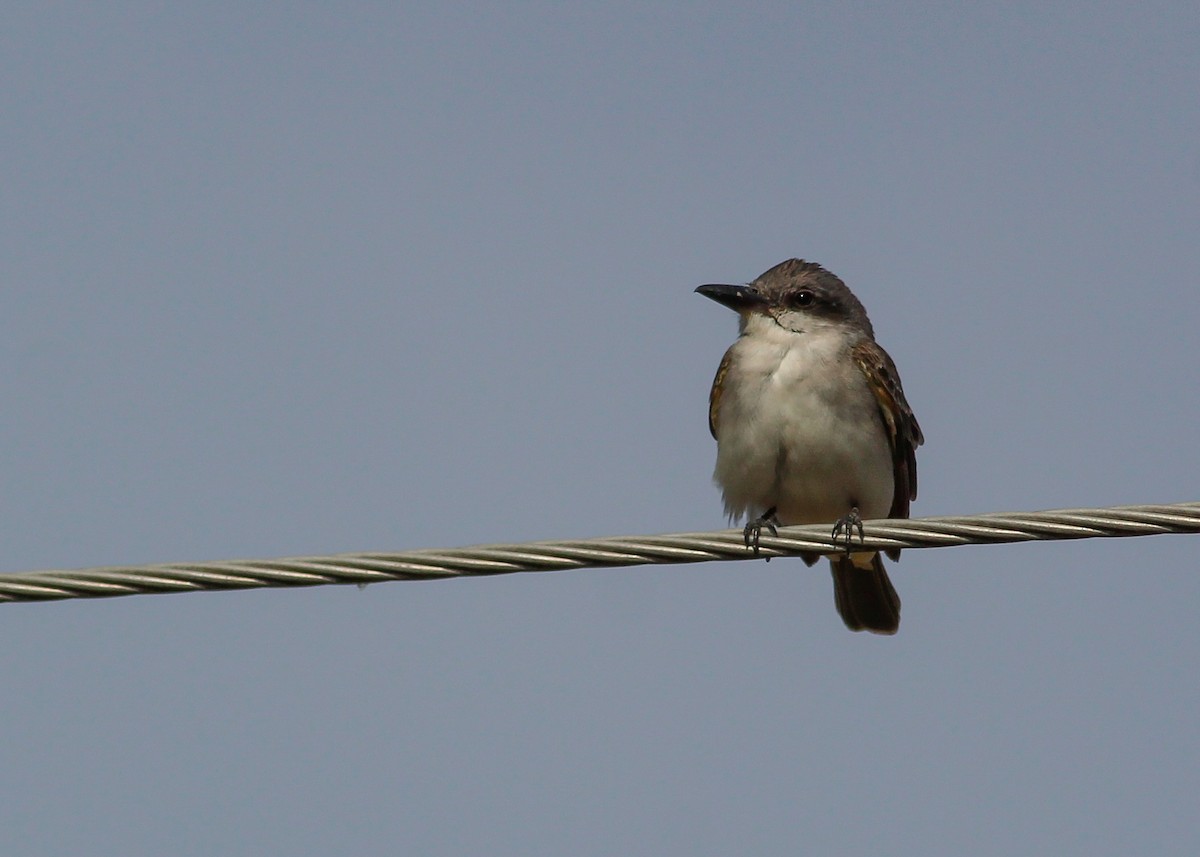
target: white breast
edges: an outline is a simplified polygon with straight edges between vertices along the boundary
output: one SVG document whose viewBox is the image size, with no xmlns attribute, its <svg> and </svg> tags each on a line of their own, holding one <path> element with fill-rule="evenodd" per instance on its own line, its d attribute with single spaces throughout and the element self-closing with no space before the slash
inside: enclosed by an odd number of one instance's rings
<svg viewBox="0 0 1200 857">
<path fill-rule="evenodd" d="M 771 324 L 744 334 L 732 348 L 732 363 L 725 377 L 718 418 L 718 455 L 714 479 L 721 486 L 727 513 L 733 518 L 757 516 L 773 506 L 782 524 L 832 522 L 857 505 L 864 518 L 887 516 L 893 496 L 892 452 L 874 396 L 850 354 L 846 335 L 834 327 L 797 334 Z"/>
</svg>

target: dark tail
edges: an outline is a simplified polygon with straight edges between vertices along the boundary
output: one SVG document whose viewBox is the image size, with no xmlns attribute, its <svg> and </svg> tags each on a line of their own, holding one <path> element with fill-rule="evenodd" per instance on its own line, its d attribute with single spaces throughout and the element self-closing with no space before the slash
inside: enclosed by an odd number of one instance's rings
<svg viewBox="0 0 1200 857">
<path fill-rule="evenodd" d="M 896 634 L 899 626 L 901 602 L 884 569 L 881 554 L 859 554 L 830 557 L 837 610 L 848 628 L 855 631 L 865 630 L 879 634 Z"/>
</svg>

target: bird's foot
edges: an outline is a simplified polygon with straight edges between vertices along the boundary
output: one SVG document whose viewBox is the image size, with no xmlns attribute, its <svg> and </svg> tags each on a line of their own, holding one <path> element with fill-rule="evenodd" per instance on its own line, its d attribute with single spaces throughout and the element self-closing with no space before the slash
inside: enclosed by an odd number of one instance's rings
<svg viewBox="0 0 1200 857">
<path fill-rule="evenodd" d="M 773 536 L 777 536 L 778 521 L 775 516 L 777 508 L 771 507 L 759 517 L 747 523 L 743 530 L 745 544 L 747 548 L 753 550 L 754 554 L 758 556 L 761 531 L 765 528 Z"/>
<path fill-rule="evenodd" d="M 854 531 L 857 530 L 860 542 L 865 541 L 863 524 L 858 507 L 852 507 L 849 513 L 836 521 L 832 530 L 831 537 L 835 543 L 843 539 L 846 555 L 850 554 Z"/>
</svg>

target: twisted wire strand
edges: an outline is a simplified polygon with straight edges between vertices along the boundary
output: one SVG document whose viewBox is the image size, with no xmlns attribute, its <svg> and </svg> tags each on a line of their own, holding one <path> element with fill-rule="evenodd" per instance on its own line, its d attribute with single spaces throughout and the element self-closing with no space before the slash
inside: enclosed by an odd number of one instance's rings
<svg viewBox="0 0 1200 857">
<path fill-rule="evenodd" d="M 0 602 L 110 597 L 123 595 L 336 584 L 363 584 L 395 580 L 414 580 L 601 567 L 690 563 L 757 558 L 745 546 L 742 530 L 487 545 L 454 549 L 427 549 L 396 553 L 356 553 L 328 556 L 108 567 L 79 570 L 0 574 Z M 1130 506 L 865 521 L 862 541 L 854 534 L 854 549 L 923 548 L 1030 541 L 1118 537 L 1200 532 L 1200 501 L 1175 504 Z M 833 541 L 829 525 L 781 527 L 777 536 L 762 535 L 758 558 L 789 556 L 801 553 L 835 553 L 845 549 L 845 541 Z"/>
</svg>

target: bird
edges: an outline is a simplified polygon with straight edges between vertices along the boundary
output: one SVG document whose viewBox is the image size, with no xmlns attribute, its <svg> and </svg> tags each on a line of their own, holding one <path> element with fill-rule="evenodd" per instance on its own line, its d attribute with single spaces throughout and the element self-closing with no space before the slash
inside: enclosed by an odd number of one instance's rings
<svg viewBox="0 0 1200 857">
<path fill-rule="evenodd" d="M 814 262 L 793 258 L 772 267 L 747 285 L 706 284 L 694 291 L 739 313 L 739 337 L 725 353 L 710 390 L 708 424 L 718 448 L 713 479 L 721 490 L 726 513 L 732 521 L 747 520 L 743 533 L 747 547 L 757 553 L 762 529 L 774 534 L 778 525 L 832 523 L 834 539 L 844 540 L 845 550 L 830 557 L 837 610 L 848 629 L 890 635 L 899 630 L 901 602 L 877 551 L 851 550 L 854 529 L 862 540 L 862 519 L 907 517 L 917 494 L 916 448 L 924 442 L 922 431 L 906 399 L 894 361 L 878 343 L 863 304 L 839 277 Z M 819 555 L 801 555 L 810 567 Z M 899 550 L 887 550 L 889 558 L 899 559 Z"/>
</svg>

